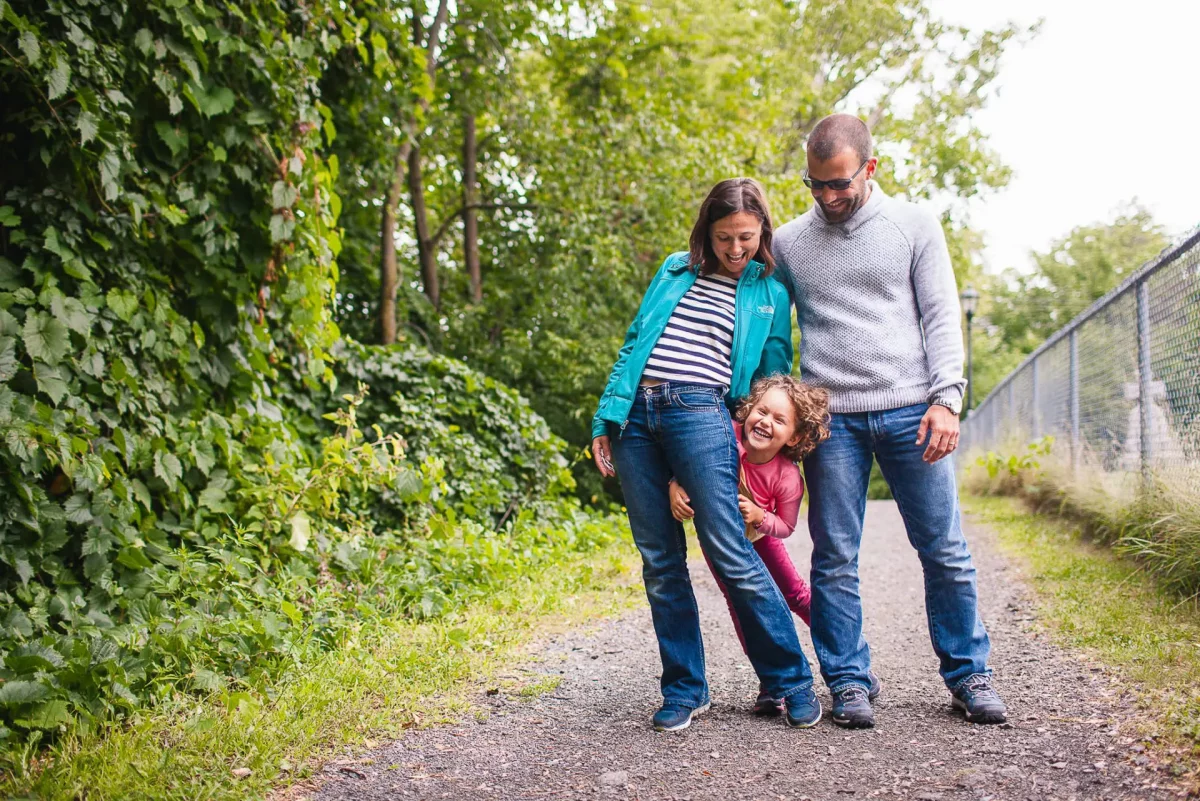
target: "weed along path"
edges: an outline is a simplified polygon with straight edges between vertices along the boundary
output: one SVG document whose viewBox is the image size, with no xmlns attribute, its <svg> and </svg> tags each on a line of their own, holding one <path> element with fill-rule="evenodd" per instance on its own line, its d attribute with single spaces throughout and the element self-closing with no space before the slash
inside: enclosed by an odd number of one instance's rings
<svg viewBox="0 0 1200 801">
<path fill-rule="evenodd" d="M 1010 723 L 1002 727 L 972 727 L 951 711 L 928 640 L 920 567 L 892 502 L 870 503 L 861 566 L 868 635 L 884 690 L 878 706 L 875 730 L 846 732 L 828 721 L 828 694 L 817 680 L 827 717 L 815 730 L 790 730 L 779 719 L 761 720 L 748 713 L 758 684 L 735 638 L 723 600 L 701 561 L 691 566 L 703 620 L 713 708 L 683 733 L 661 734 L 651 731 L 648 719 L 657 706 L 658 660 L 648 612 L 644 607 L 620 619 L 548 643 L 528 668 L 530 682 L 547 691 L 533 699 L 480 688 L 475 716 L 450 726 L 414 731 L 391 745 L 328 764 L 310 798 L 323 801 L 409 798 L 432 799 L 825 799 L 886 797 L 912 799 L 1118 799 L 1178 797 L 1163 776 L 1143 766 L 1150 760 L 1134 736 L 1132 703 L 1113 680 L 1097 668 L 1059 649 L 1034 630 L 1032 612 L 1017 571 L 996 553 L 984 528 L 968 527 L 979 570 L 982 610 L 993 640 L 997 685 L 1009 703 Z M 799 567 L 806 573 L 810 544 L 803 528 L 788 542 Z M 807 654 L 813 653 L 806 629 L 801 631 Z"/>
</svg>

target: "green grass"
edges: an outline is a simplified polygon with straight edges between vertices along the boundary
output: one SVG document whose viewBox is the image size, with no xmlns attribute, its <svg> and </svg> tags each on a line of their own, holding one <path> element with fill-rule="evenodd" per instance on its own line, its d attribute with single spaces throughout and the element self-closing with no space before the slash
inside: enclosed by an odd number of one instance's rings
<svg viewBox="0 0 1200 801">
<path fill-rule="evenodd" d="M 1021 500 L 1005 497 L 963 496 L 964 510 L 996 531 L 1001 549 L 1027 566 L 1039 603 L 1039 617 L 1063 644 L 1082 649 L 1116 670 L 1139 691 L 1140 700 L 1156 721 L 1154 731 L 1175 750 L 1184 771 L 1200 768 L 1200 608 L 1195 599 L 1183 599 L 1137 562 L 1087 540 L 1079 526 L 1063 518 L 1034 515 Z"/>
<path fill-rule="evenodd" d="M 633 581 L 636 552 L 624 538 L 599 552 L 550 567 L 513 584 L 488 601 L 432 623 L 397 620 L 364 626 L 341 647 L 314 663 L 307 672 L 273 688 L 264 699 L 236 692 L 218 694 L 204 700 L 182 698 L 172 709 L 148 713 L 125 724 L 68 738 L 0 782 L 0 798 L 27 796 L 50 799 L 241 799 L 263 797 L 272 790 L 305 780 L 342 746 L 371 747 L 374 739 L 395 737 L 406 728 L 450 720 L 470 711 L 469 692 L 525 657 L 524 647 L 539 636 L 629 607 L 640 597 L 639 585 Z M 531 683 L 511 689 L 525 698 L 554 689 L 555 680 L 531 675 Z M 252 771 L 242 778 L 233 773 L 241 768 Z"/>
</svg>

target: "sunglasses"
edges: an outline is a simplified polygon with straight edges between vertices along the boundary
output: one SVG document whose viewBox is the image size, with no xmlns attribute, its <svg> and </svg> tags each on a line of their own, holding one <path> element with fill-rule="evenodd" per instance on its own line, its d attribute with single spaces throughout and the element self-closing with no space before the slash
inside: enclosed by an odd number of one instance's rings
<svg viewBox="0 0 1200 801">
<path fill-rule="evenodd" d="M 849 188 L 852 182 L 865 167 L 871 159 L 865 160 L 850 178 L 834 179 L 826 181 L 817 180 L 810 177 L 807 170 L 805 170 L 802 179 L 805 186 L 815 191 L 819 191 L 827 188 L 836 191 L 843 191 Z"/>
</svg>

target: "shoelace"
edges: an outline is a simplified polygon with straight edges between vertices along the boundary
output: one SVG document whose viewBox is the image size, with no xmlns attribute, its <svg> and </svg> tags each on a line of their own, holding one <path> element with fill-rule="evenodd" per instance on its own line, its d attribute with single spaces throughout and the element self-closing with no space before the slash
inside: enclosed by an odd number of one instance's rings
<svg viewBox="0 0 1200 801">
<path fill-rule="evenodd" d="M 970 677 L 963 683 L 963 689 L 970 693 L 980 696 L 991 698 L 999 698 L 998 694 L 992 685 L 989 677 L 977 674 Z"/>
<path fill-rule="evenodd" d="M 843 688 L 838 691 L 838 697 L 842 704 L 847 704 L 868 699 L 868 694 L 866 689 L 856 684 L 852 684 Z"/>
</svg>

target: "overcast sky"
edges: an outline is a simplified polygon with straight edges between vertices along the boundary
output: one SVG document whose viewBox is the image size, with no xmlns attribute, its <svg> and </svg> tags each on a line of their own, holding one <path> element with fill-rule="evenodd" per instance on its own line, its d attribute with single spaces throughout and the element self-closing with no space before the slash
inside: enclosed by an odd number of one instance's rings
<svg viewBox="0 0 1200 801">
<path fill-rule="evenodd" d="M 1200 2 L 1189 0 L 1094 1 L 1080 0 L 930 0 L 933 11 L 949 22 L 980 28 L 1011 20 L 1027 24 L 1045 18 L 1040 34 L 1024 47 L 1011 49 L 1001 66 L 997 94 L 978 120 L 994 148 L 1015 173 L 1007 188 L 972 205 L 971 223 L 986 235 L 985 261 L 993 272 L 1011 266 L 1027 270 L 1029 249 L 1041 249 L 1076 226 L 1111 218 L 1116 207 L 1136 197 L 1175 236 L 1200 224 L 1200 200 L 1192 170 L 1200 128 Z"/>
</svg>

